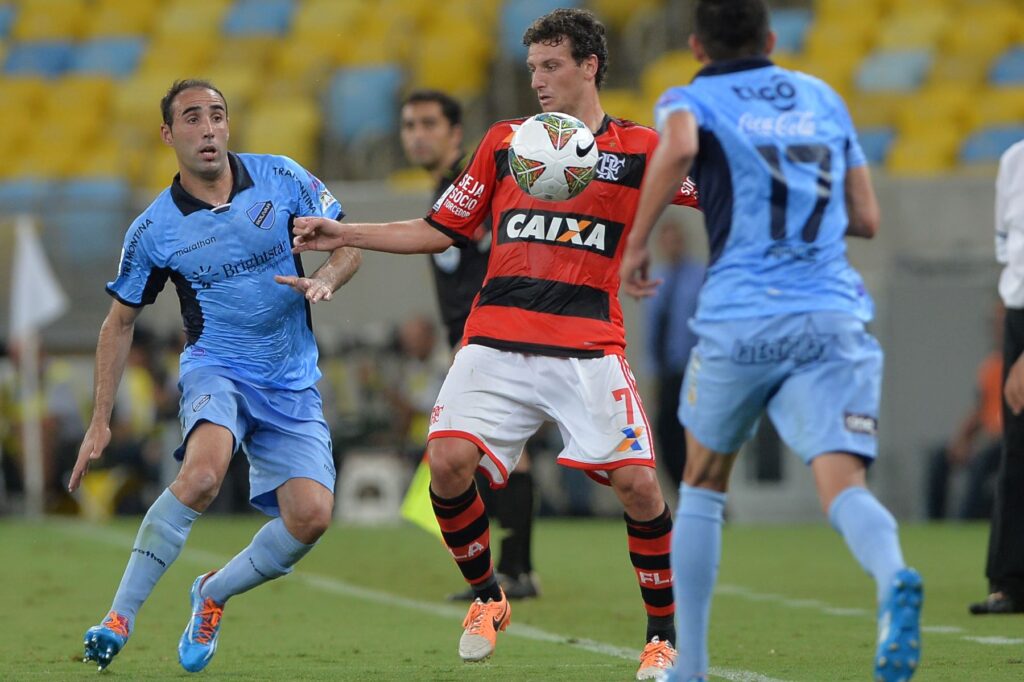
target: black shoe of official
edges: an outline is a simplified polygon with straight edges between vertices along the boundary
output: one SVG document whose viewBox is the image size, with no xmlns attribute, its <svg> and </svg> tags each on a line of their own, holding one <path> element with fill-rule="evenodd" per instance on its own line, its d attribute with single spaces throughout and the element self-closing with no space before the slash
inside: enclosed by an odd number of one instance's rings
<svg viewBox="0 0 1024 682">
<path fill-rule="evenodd" d="M 972 603 L 969 607 L 970 613 L 974 615 L 1001 614 L 1005 614 L 1024 613 L 1024 601 L 1019 600 L 1012 597 L 1003 592 L 996 592 L 991 594 L 983 602 Z"/>
<path fill-rule="evenodd" d="M 538 597 L 540 593 L 538 580 L 533 573 L 522 573 L 517 578 L 502 574 L 497 574 L 497 579 L 508 600 L 518 600 Z M 446 595 L 446 600 L 460 602 L 471 602 L 477 597 L 472 587 L 468 587 L 464 590 Z"/>
</svg>

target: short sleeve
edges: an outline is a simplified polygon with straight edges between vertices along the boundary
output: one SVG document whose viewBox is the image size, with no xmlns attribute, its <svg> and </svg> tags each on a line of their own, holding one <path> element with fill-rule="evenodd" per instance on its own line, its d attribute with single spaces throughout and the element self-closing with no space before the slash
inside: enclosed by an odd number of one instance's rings
<svg viewBox="0 0 1024 682">
<path fill-rule="evenodd" d="M 669 115 L 678 111 L 687 111 L 694 115 L 699 126 L 703 125 L 705 117 L 701 108 L 693 97 L 692 98 L 685 87 L 674 87 L 667 90 L 656 103 L 654 108 L 655 128 L 660 132 L 663 128 Z"/>
<path fill-rule="evenodd" d="M 297 207 L 296 216 L 307 217 L 323 217 L 339 220 L 343 218 L 345 214 L 340 204 L 323 182 L 312 173 L 288 157 L 284 157 L 285 164 L 292 171 L 294 179 L 297 185 L 296 189 Z"/>
<path fill-rule="evenodd" d="M 107 292 L 123 304 L 133 307 L 139 307 L 153 303 L 166 282 L 169 272 L 166 268 L 160 267 L 154 262 L 152 245 L 153 241 L 152 234 L 155 222 L 144 213 L 135 222 L 126 234 L 121 252 L 117 277 L 106 285 Z"/>
<path fill-rule="evenodd" d="M 438 198 L 425 218 L 428 223 L 460 244 L 464 244 L 471 240 L 477 227 L 488 218 L 492 198 L 498 181 L 497 168 L 498 158 L 503 142 L 512 137 L 513 129 L 509 123 L 503 122 L 491 127 L 464 170 Z"/>
<path fill-rule="evenodd" d="M 867 159 L 859 142 L 858 136 L 847 107 L 842 98 L 837 94 L 832 92 L 837 118 L 847 136 L 846 157 L 846 163 L 848 168 L 856 168 L 867 164 Z"/>
</svg>

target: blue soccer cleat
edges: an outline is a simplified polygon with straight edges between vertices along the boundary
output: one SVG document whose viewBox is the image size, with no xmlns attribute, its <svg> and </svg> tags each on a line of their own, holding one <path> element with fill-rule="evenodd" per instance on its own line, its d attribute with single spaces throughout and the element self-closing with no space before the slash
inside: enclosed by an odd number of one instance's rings
<svg viewBox="0 0 1024 682">
<path fill-rule="evenodd" d="M 880 607 L 878 624 L 879 634 L 875 659 L 874 678 L 877 682 L 908 682 L 916 671 L 920 658 L 921 647 L 920 636 L 920 616 L 923 600 L 923 586 L 921 577 L 915 569 L 905 568 L 896 573 L 889 595 Z"/>
<path fill-rule="evenodd" d="M 113 659 L 124 647 L 129 637 L 129 624 L 127 618 L 115 612 L 111 611 L 100 625 L 94 626 L 87 630 L 84 637 L 84 655 L 83 662 L 95 661 L 98 665 L 98 670 L 103 670 L 111 663 Z"/>
<path fill-rule="evenodd" d="M 201 587 L 204 581 L 216 572 L 212 571 L 196 578 L 191 589 L 190 596 L 192 611 L 189 621 L 180 639 L 178 649 L 179 661 L 185 670 L 191 672 L 198 672 L 204 669 L 215 653 L 219 636 L 220 622 L 224 606 L 211 599 L 201 597 Z"/>
</svg>

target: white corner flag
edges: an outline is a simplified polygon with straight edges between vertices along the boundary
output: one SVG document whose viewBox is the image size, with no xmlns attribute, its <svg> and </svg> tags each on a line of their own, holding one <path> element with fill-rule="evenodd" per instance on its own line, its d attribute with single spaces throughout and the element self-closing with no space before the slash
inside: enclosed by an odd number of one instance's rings
<svg viewBox="0 0 1024 682">
<path fill-rule="evenodd" d="M 10 310 L 10 327 L 9 334 L 12 340 L 18 340 L 60 317 L 67 309 L 68 301 L 46 258 L 45 252 L 30 218 L 21 215 L 16 222 L 16 242 L 13 256 Z"/>
<path fill-rule="evenodd" d="M 26 500 L 26 514 L 33 516 L 41 515 L 44 509 L 44 476 L 40 409 L 32 406 L 39 406 L 39 348 L 38 329 L 62 316 L 68 306 L 67 298 L 54 275 L 30 218 L 21 215 L 16 222 L 16 242 L 13 254 L 9 330 L 10 341 L 19 346 L 20 401 L 24 409 L 22 436 Z"/>
</svg>

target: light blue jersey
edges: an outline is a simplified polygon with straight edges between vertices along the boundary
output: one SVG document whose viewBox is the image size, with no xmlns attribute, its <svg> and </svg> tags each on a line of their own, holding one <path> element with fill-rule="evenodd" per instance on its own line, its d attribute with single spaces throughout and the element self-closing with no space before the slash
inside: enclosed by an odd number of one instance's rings
<svg viewBox="0 0 1024 682">
<path fill-rule="evenodd" d="M 710 254 L 708 275 L 700 296 L 697 319 L 720 320 L 815 311 L 846 312 L 865 322 L 873 316 L 873 304 L 857 272 L 847 262 L 844 238 L 848 223 L 844 186 L 846 171 L 866 162 L 844 102 L 830 87 L 814 77 L 780 68 L 762 57 L 714 63 L 700 71 L 690 85 L 668 89 L 656 105 L 655 114 L 659 130 L 670 113 L 683 109 L 693 114 L 699 127 L 699 149 L 691 174 L 698 187 L 709 238 Z"/>
<path fill-rule="evenodd" d="M 291 253 L 292 221 L 295 216 L 343 217 L 342 208 L 321 181 L 286 156 L 229 154 L 234 183 L 228 203 L 213 207 L 187 193 L 176 178 L 134 222 L 125 237 L 117 279 L 107 284 L 107 291 L 123 304 L 136 307 L 152 303 L 169 278 L 177 289 L 187 341 L 179 363 L 181 376 L 204 365 L 221 367 L 256 387 L 301 390 L 314 385 L 321 376 L 317 366 L 318 354 L 312 330 L 309 304 L 294 289 L 274 282 L 274 274 L 303 276 L 301 261 Z"/>
</svg>

